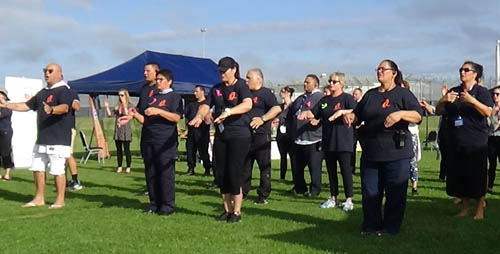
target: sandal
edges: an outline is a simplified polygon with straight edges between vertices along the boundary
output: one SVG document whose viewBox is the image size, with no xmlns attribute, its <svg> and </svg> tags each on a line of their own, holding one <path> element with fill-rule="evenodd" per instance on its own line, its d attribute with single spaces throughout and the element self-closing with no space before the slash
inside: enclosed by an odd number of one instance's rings
<svg viewBox="0 0 500 254">
<path fill-rule="evenodd" d="M 48 209 L 58 209 L 63 208 L 65 204 L 53 204 L 49 206 Z"/>
<path fill-rule="evenodd" d="M 122 172 L 122 167 L 118 167 L 117 171 L 116 172 L 117 174 L 118 172 L 118 174 Z"/>
<path fill-rule="evenodd" d="M 125 172 L 127 173 L 125 174 L 130 174 L 131 172 L 131 171 L 130 167 L 127 167 Z"/>
</svg>

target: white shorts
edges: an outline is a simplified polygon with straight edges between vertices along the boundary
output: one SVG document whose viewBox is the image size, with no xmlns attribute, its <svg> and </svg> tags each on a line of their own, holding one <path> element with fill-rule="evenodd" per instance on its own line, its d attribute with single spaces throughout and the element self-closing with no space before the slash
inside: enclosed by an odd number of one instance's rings
<svg viewBox="0 0 500 254">
<path fill-rule="evenodd" d="M 45 172 L 48 167 L 49 169 L 49 174 L 54 175 L 65 175 L 65 166 L 66 158 L 70 157 L 71 148 L 70 146 L 56 145 L 35 145 L 33 152 L 33 156 L 32 165 L 29 171 Z"/>
</svg>

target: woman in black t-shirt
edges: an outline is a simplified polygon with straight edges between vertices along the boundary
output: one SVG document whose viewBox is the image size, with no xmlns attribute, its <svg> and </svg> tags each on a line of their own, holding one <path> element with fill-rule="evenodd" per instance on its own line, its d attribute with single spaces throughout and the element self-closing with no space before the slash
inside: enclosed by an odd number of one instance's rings
<svg viewBox="0 0 500 254">
<path fill-rule="evenodd" d="M 343 207 L 344 211 L 352 211 L 354 206 L 352 201 L 353 193 L 352 172 L 351 159 L 354 148 L 354 135 L 352 126 L 345 126 L 341 116 L 352 112 L 356 105 L 353 96 L 344 92 L 343 88 L 345 84 L 345 73 L 335 72 L 330 75 L 328 82 L 329 84 L 324 90 L 331 93 L 322 98 L 311 111 L 305 111 L 299 116 L 299 120 L 310 119 L 316 119 L 321 120 L 322 126 L 322 149 L 324 153 L 329 177 L 330 189 L 331 197 L 319 206 L 322 208 Z M 337 161 L 340 165 L 346 201 L 341 205 L 337 197 L 339 193 L 337 170 Z"/>
<path fill-rule="evenodd" d="M 7 181 L 11 179 L 10 171 L 14 166 L 12 158 L 12 140 L 13 130 L 11 124 L 12 110 L 5 108 L 0 108 L 0 164 L 6 171 L 3 177 L 0 174 L 0 179 Z M 5 91 L 0 91 L 0 98 L 7 101 L 9 100 Z"/>
<path fill-rule="evenodd" d="M 378 79 L 381 85 L 368 91 L 357 105 L 353 112 L 344 116 L 344 121 L 348 126 L 365 122 L 359 129 L 358 136 L 362 148 L 361 165 L 361 173 L 363 216 L 362 234 L 395 234 L 399 232 L 404 215 L 410 166 L 410 160 L 413 155 L 411 139 L 408 129 L 408 123 L 419 123 L 421 119 L 421 108 L 417 99 L 410 90 L 401 87 L 403 77 L 396 64 L 391 60 L 383 60 L 376 70 Z M 382 201 L 385 193 L 385 200 L 384 211 L 382 216 Z"/>
<path fill-rule="evenodd" d="M 252 102 L 250 90 L 243 79 L 239 78 L 239 66 L 237 62 L 230 57 L 225 57 L 219 60 L 218 67 L 222 82 L 217 84 L 211 88 L 209 95 L 204 105 L 200 106 L 198 113 L 195 117 L 189 124 L 196 127 L 200 125 L 205 116 L 209 113 L 209 108 L 214 107 L 214 122 L 216 130 L 214 143 L 215 167 L 216 177 L 222 194 L 225 211 L 215 220 L 220 221 L 225 221 L 229 223 L 238 222 L 241 220 L 242 190 L 244 161 L 250 148 L 251 140 L 250 121 L 246 113 L 252 109 Z"/>
<path fill-rule="evenodd" d="M 478 84 L 482 76 L 483 70 L 482 66 L 471 61 L 466 61 L 459 70 L 461 85 L 450 89 L 440 100 L 436 108 L 436 113 L 446 117 L 447 141 L 447 151 L 448 155 L 446 183 L 446 191 L 448 195 L 461 198 L 462 202 L 462 209 L 457 216 L 467 216 L 469 208 L 469 200 L 474 199 L 478 200 L 476 212 L 474 219 L 479 220 L 484 218 L 485 195 L 487 187 L 487 168 L 488 134 L 487 117 L 491 115 L 493 103 L 490 92 L 485 88 Z"/>
<path fill-rule="evenodd" d="M 288 86 L 281 88 L 280 96 L 284 102 L 280 105 L 282 111 L 278 116 L 273 122 L 273 125 L 278 125 L 276 140 L 280 155 L 280 180 L 283 181 L 285 180 L 287 168 L 287 153 L 292 160 L 292 155 L 291 153 L 293 145 L 293 141 L 287 132 L 286 123 L 286 117 L 289 111 L 289 107 L 292 102 L 291 98 L 295 90 Z"/>
</svg>

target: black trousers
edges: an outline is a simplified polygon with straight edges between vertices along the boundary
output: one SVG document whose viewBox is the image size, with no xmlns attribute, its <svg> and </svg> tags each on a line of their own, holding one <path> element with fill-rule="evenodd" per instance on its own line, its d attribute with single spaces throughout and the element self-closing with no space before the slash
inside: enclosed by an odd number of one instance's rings
<svg viewBox="0 0 500 254">
<path fill-rule="evenodd" d="M 248 155 L 246 156 L 243 174 L 243 184 L 242 188 L 244 197 L 248 197 L 247 196 L 251 189 L 251 185 L 253 166 L 256 160 L 260 170 L 260 181 L 259 186 L 257 190 L 259 197 L 268 198 L 270 194 L 271 190 L 271 138 L 269 134 L 254 134 Z"/>
<path fill-rule="evenodd" d="M 173 144 L 141 144 L 141 150 L 145 166 L 145 172 L 147 188 L 149 193 L 150 205 L 150 210 L 169 213 L 174 211 L 175 203 L 175 157 L 177 149 L 177 143 Z"/>
<path fill-rule="evenodd" d="M 338 178 L 337 169 L 337 162 L 339 163 L 340 169 L 342 176 L 344 191 L 346 199 L 353 196 L 353 191 L 352 168 L 351 164 L 352 152 L 325 152 L 325 159 L 328 172 L 330 187 L 330 192 L 332 196 L 338 196 L 339 192 Z"/>
<path fill-rule="evenodd" d="M 323 153 L 321 150 L 321 142 L 317 142 L 317 143 L 309 145 L 300 145 L 294 144 L 295 149 L 294 154 L 294 164 L 295 162 L 294 171 L 294 188 L 297 193 L 303 193 L 307 191 L 307 187 L 304 176 L 304 171 L 306 166 L 308 166 L 310 174 L 311 180 L 309 190 L 311 194 L 319 194 L 321 190 L 321 183 L 322 167 Z"/>
<path fill-rule="evenodd" d="M 287 154 L 292 158 L 293 141 L 288 135 L 284 134 L 278 134 L 276 138 L 277 144 L 279 150 L 280 156 L 280 179 L 284 179 L 286 178 L 287 166 Z"/>
<path fill-rule="evenodd" d="M 220 136 L 216 136 L 214 142 L 214 150 L 216 161 L 215 167 L 216 179 L 217 185 L 218 183 L 222 194 L 228 194 L 237 195 L 241 194 L 240 190 L 242 187 L 243 177 L 244 161 L 248 153 L 251 143 L 251 138 L 233 138 Z"/>
<path fill-rule="evenodd" d="M 117 161 L 118 167 L 122 167 L 123 157 L 123 151 L 125 152 L 126 159 L 126 163 L 127 167 L 130 167 L 131 165 L 131 160 L 130 145 L 130 141 L 125 141 L 115 140 L 115 144 L 117 149 Z M 123 150 L 122 149 L 123 146 Z"/>
<path fill-rule="evenodd" d="M 410 168 L 410 159 L 404 159 L 392 161 L 386 161 L 380 162 L 363 160 L 362 156 L 360 166 L 362 190 L 363 219 L 362 230 L 366 232 L 384 231 L 395 234 L 399 232 L 403 220 L 406 204 L 407 190 Z M 385 192 L 385 202 L 383 216 L 381 211 L 384 194 Z"/>
<path fill-rule="evenodd" d="M 496 175 L 496 173 L 497 163 L 500 158 L 500 136 L 489 136 L 488 141 L 488 159 L 489 163 L 488 174 L 488 188 L 493 188 Z"/>
<path fill-rule="evenodd" d="M 210 138 L 209 134 L 208 129 L 206 131 L 202 130 L 198 130 L 194 128 L 190 128 L 188 134 L 186 144 L 187 158 L 187 162 L 188 168 L 193 169 L 196 167 L 196 153 L 198 152 L 201 160 L 206 171 L 209 171 L 211 167 L 210 157 L 208 152 L 209 144 L 209 138 Z"/>
</svg>

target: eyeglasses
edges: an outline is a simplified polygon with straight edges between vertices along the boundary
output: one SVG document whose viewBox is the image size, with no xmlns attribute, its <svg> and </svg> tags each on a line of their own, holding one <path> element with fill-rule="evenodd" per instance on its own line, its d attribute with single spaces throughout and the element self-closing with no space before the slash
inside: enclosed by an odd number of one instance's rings
<svg viewBox="0 0 500 254">
<path fill-rule="evenodd" d="M 156 83 L 160 83 L 164 81 L 166 79 L 161 78 L 157 78 L 156 80 L 155 78 Z"/>
<path fill-rule="evenodd" d="M 328 82 L 328 83 L 332 83 L 334 85 L 338 83 L 340 83 L 340 81 L 338 80 L 333 80 L 329 79 Z"/>
<path fill-rule="evenodd" d="M 388 70 L 394 70 L 391 68 L 386 68 L 380 67 L 374 70 L 377 72 L 384 72 Z"/>
<path fill-rule="evenodd" d="M 475 70 L 470 68 L 460 68 L 459 71 L 460 74 L 462 71 L 467 73 L 468 72 L 473 71 L 471 72 L 475 72 Z"/>
<path fill-rule="evenodd" d="M 52 69 L 43 68 L 43 73 L 47 73 L 48 72 L 50 74 L 52 74 L 54 70 Z"/>
</svg>

